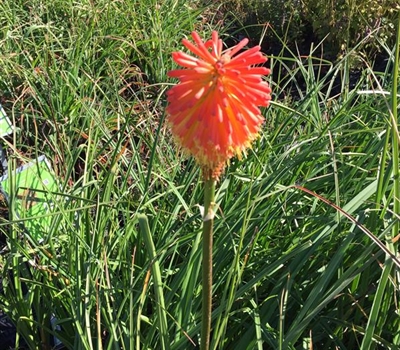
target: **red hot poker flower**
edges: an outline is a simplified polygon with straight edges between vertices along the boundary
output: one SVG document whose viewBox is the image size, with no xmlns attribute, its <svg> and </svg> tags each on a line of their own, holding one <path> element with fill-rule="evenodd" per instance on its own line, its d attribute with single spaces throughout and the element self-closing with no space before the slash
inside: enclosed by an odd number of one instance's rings
<svg viewBox="0 0 400 350">
<path fill-rule="evenodd" d="M 218 34 L 215 30 L 212 34 L 212 39 L 204 43 L 196 32 L 191 33 L 195 44 L 183 38 L 182 44 L 199 58 L 195 57 L 180 51 L 172 54 L 173 60 L 185 69 L 172 70 L 168 73 L 169 77 L 177 78 L 181 81 L 167 92 L 167 96 L 169 104 L 167 108 L 168 120 L 172 132 L 178 144 L 195 157 L 206 177 L 218 178 L 226 163 L 230 158 L 236 155 L 240 157 L 242 152 L 251 145 L 252 141 L 257 137 L 264 119 L 261 114 L 259 106 L 269 106 L 271 90 L 267 82 L 263 81 L 262 76 L 270 74 L 270 70 L 264 67 L 253 66 L 267 61 L 266 57 L 260 52 L 260 46 L 256 46 L 241 53 L 236 54 L 248 43 L 248 39 L 244 39 L 237 45 L 222 52 L 222 40 L 218 38 Z"/>
</svg>

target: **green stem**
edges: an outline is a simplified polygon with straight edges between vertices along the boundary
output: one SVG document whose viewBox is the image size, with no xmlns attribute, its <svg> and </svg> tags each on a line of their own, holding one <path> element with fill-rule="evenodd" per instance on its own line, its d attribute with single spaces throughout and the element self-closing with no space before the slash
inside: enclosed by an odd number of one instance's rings
<svg viewBox="0 0 400 350">
<path fill-rule="evenodd" d="M 399 159 L 399 147 L 400 149 L 399 140 L 398 115 L 398 92 L 400 57 L 400 12 L 397 18 L 397 26 L 395 56 L 393 72 L 393 77 L 391 97 L 392 125 L 393 160 L 393 170 L 394 192 L 393 196 L 394 200 L 393 206 L 394 216 L 394 224 L 392 230 L 392 238 L 395 238 L 399 234 L 400 226 L 399 220 L 397 219 L 400 215 L 400 182 Z M 399 346 L 400 340 L 399 331 L 397 331 L 394 336 L 393 343 Z M 394 243 L 392 252 L 398 252 L 398 243 Z M 399 330 L 399 322 L 396 323 Z"/>
<path fill-rule="evenodd" d="M 395 51 L 394 67 L 391 97 L 391 107 L 390 120 L 391 124 L 389 130 L 391 129 L 392 143 L 393 179 L 393 212 L 395 216 L 392 231 L 392 237 L 388 232 L 386 239 L 386 245 L 391 253 L 396 254 L 397 250 L 392 241 L 398 234 L 399 230 L 399 222 L 396 218 L 400 215 L 400 203 L 399 198 L 400 194 L 399 165 L 399 140 L 398 119 L 397 106 L 398 102 L 397 97 L 398 75 L 400 45 L 399 41 L 400 37 L 400 15 L 399 13 L 397 25 L 397 41 Z M 391 296 L 394 291 L 389 289 L 390 275 L 393 269 L 393 260 L 390 256 L 386 255 L 385 263 L 371 309 L 362 343 L 360 349 L 367 350 L 374 348 L 373 336 L 380 335 L 384 322 L 384 317 L 386 317 L 385 308 L 385 304 L 391 303 Z M 395 334 L 393 342 L 398 345 L 400 341 L 398 330 Z"/>
<path fill-rule="evenodd" d="M 398 89 L 398 75 L 400 63 L 400 12 L 397 19 L 397 28 L 395 56 L 393 72 L 393 77 L 391 97 L 391 114 L 392 132 L 392 136 L 393 164 L 393 170 L 394 192 L 394 199 L 393 210 L 396 217 L 400 216 L 400 181 L 399 177 L 400 173 L 399 168 L 399 140 L 398 117 L 398 101 L 397 97 Z M 397 236 L 399 232 L 399 221 L 395 219 L 393 227 L 393 238 Z"/>
<path fill-rule="evenodd" d="M 157 313 L 160 332 L 161 345 L 161 349 L 166 350 L 170 348 L 167 319 L 167 315 L 164 298 L 162 280 L 160 266 L 157 255 L 154 243 L 152 239 L 152 235 L 150 229 L 148 221 L 147 216 L 143 214 L 138 214 L 138 218 L 139 224 L 144 240 L 145 246 L 149 255 L 151 263 L 151 269 L 154 281 L 154 289 L 156 301 L 156 307 Z"/>
<path fill-rule="evenodd" d="M 203 249 L 202 284 L 203 291 L 202 294 L 202 320 L 201 343 L 201 350 L 207 350 L 210 348 L 211 317 L 212 307 L 212 259 L 213 237 L 214 206 L 215 188 L 215 180 L 211 178 L 205 181 L 204 186 L 204 205 L 203 228 Z"/>
</svg>

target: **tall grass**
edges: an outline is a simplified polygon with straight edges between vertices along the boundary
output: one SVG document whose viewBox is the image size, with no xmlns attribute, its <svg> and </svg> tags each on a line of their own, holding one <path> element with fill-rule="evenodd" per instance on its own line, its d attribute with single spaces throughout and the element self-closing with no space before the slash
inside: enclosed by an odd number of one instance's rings
<svg viewBox="0 0 400 350">
<path fill-rule="evenodd" d="M 166 72 L 172 68 L 170 52 L 180 48 L 180 39 L 194 28 L 208 30 L 202 23 L 201 9 L 180 0 L 159 2 L 123 1 L 74 2 L 54 0 L 29 4 L 15 0 L 0 4 L 0 89 L 4 106 L 17 129 L 12 139 L 5 139 L 11 159 L 20 163 L 44 153 L 52 163 L 61 190 L 53 195 L 52 225 L 39 244 L 10 211 L 0 226 L 8 242 L 2 265 L 3 287 L 0 306 L 18 327 L 17 348 L 23 340 L 30 349 L 51 348 L 55 336 L 67 349 L 191 349 L 199 343 L 201 311 L 201 215 L 198 208 L 203 196 L 197 167 L 174 147 L 164 123 Z M 270 64 L 275 78 L 271 83 L 276 101 L 265 111 L 266 123 L 262 134 L 244 160 L 233 160 L 218 185 L 216 200 L 219 208 L 215 221 L 212 349 L 239 349 L 380 348 L 397 349 L 399 345 L 398 282 L 392 259 L 364 233 L 366 228 L 394 254 L 397 248 L 398 203 L 396 93 L 397 50 L 383 46 L 389 58 L 385 72 L 374 72 L 368 60 L 359 80 L 352 86 L 348 62 L 357 51 L 353 51 L 334 64 L 319 56 L 315 46 L 307 56 L 271 57 Z"/>
</svg>

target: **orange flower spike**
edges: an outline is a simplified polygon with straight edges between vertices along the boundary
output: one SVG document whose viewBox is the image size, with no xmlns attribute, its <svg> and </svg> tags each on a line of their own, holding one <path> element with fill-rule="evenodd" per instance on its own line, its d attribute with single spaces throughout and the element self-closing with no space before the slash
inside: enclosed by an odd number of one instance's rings
<svg viewBox="0 0 400 350">
<path fill-rule="evenodd" d="M 269 84 L 261 78 L 265 75 L 270 74 L 270 69 L 253 65 L 265 63 L 267 59 L 260 51 L 260 45 L 237 54 L 248 44 L 248 39 L 244 39 L 235 46 L 224 51 L 222 49 L 222 40 L 218 38 L 218 34 L 215 30 L 212 34 L 212 39 L 204 43 L 196 32 L 192 32 L 193 43 L 183 38 L 182 44 L 197 57 L 179 51 L 172 54 L 173 60 L 185 69 L 170 70 L 168 76 L 178 78 L 180 82 L 167 92 L 168 104 L 167 110 L 169 126 L 177 142 L 183 149 L 192 154 L 203 169 L 204 175 L 218 178 L 226 163 L 230 158 L 236 155 L 240 156 L 243 151 L 250 146 L 252 141 L 257 137 L 264 119 L 258 106 L 268 106 L 271 98 Z"/>
</svg>

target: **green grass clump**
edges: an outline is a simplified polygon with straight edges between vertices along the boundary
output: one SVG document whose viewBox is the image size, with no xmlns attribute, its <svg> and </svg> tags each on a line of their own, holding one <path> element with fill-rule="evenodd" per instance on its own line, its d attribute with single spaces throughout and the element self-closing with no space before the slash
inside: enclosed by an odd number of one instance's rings
<svg viewBox="0 0 400 350">
<path fill-rule="evenodd" d="M 201 217 L 198 207 L 204 194 L 198 168 L 175 148 L 164 122 L 165 92 L 171 84 L 165 73 L 174 66 L 169 54 L 181 47 L 180 40 L 196 28 L 204 37 L 221 23 L 205 24 L 210 11 L 182 0 L 95 2 L 49 1 L 25 2 L 14 0 L 0 3 L 0 80 L 1 102 L 17 129 L 11 138 L 2 140 L 9 150 L 10 166 L 45 153 L 52 165 L 60 185 L 59 193 L 52 193 L 51 227 L 43 234 L 44 242 L 37 242 L 14 215 L 12 199 L 9 204 L 9 217 L 0 223 L 7 247 L 1 261 L 3 292 L 0 296 L 0 308 L 7 313 L 18 329 L 17 345 L 24 341 L 30 349 L 49 349 L 55 335 L 67 349 L 190 349 L 199 343 L 201 311 Z M 396 253 L 399 214 L 397 93 L 398 47 L 394 49 L 380 42 L 388 58 L 385 72 L 375 72 L 367 59 L 357 81 L 352 81 L 349 66 L 354 50 L 334 64 L 317 55 L 317 46 L 305 56 L 298 55 L 282 43 L 289 56 L 271 56 L 273 100 L 271 107 L 262 111 L 267 119 L 262 134 L 244 160 L 233 160 L 218 184 L 216 199 L 219 209 L 215 222 L 213 326 L 211 346 L 217 349 L 317 349 L 399 348 L 397 260 L 392 257 Z M 371 235 L 383 243 L 384 250 L 371 239 Z"/>
</svg>

